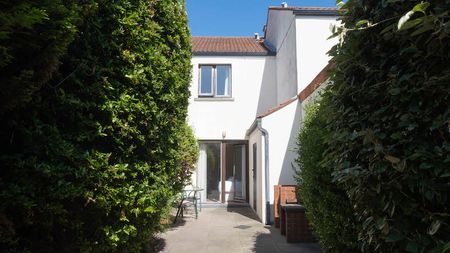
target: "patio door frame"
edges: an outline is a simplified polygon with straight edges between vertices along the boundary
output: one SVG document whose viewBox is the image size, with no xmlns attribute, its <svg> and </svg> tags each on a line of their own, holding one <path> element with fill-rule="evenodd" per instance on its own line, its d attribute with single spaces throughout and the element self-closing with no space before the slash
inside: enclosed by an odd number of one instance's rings
<svg viewBox="0 0 450 253">
<path fill-rule="evenodd" d="M 245 157 L 245 164 L 242 165 L 245 170 L 245 176 L 246 174 L 245 183 L 245 202 L 249 202 L 249 168 L 248 147 L 248 140 L 198 140 L 199 145 L 202 144 L 220 144 L 220 180 L 221 184 L 220 195 L 220 203 L 226 203 L 226 198 L 225 194 L 226 194 L 225 188 L 227 159 L 226 158 L 227 153 L 226 146 L 228 144 L 239 145 L 244 147 L 245 153 L 244 151 Z M 206 171 L 204 173 L 205 179 L 203 180 L 205 183 L 204 190 L 203 192 L 205 197 L 204 198 L 205 202 L 208 202 L 207 187 L 208 168 L 205 168 Z M 197 166 L 196 178 L 202 175 L 198 173 L 199 166 Z M 195 181 L 198 182 L 198 179 Z"/>
<path fill-rule="evenodd" d="M 196 167 L 196 173 L 197 181 L 196 179 L 197 185 L 195 186 L 199 187 L 203 187 L 203 190 L 202 195 L 205 195 L 204 196 L 201 201 L 207 203 L 209 202 L 214 203 L 223 203 L 223 201 L 222 192 L 219 196 L 219 202 L 211 201 L 208 200 L 208 174 L 207 161 L 206 164 L 205 170 L 203 173 L 199 173 L 199 163 L 203 161 L 199 160 Z M 219 178 L 219 182 L 222 181 L 223 175 L 223 151 L 224 147 L 222 141 L 218 140 L 199 140 L 198 142 L 200 147 L 203 144 L 219 144 L 220 146 L 220 152 L 219 150 L 220 158 L 219 156 L 220 162 L 219 160 L 220 167 L 219 169 L 220 173 Z M 203 182 L 204 182 L 204 186 L 198 185 L 199 180 L 198 179 L 199 175 L 200 176 L 204 177 Z M 207 154 L 205 154 L 205 158 L 207 159 Z M 224 185 L 219 186 L 222 188 L 223 186 Z"/>
<path fill-rule="evenodd" d="M 248 195 L 247 197 L 248 177 L 248 157 L 247 153 L 248 147 L 246 143 L 236 143 L 238 144 L 233 144 L 233 164 L 234 168 L 233 172 L 235 181 L 236 183 L 236 152 L 237 150 L 240 154 L 240 163 L 241 167 L 240 171 L 241 183 L 241 194 L 242 195 L 237 198 L 236 197 L 237 190 L 236 185 L 237 184 L 233 185 L 234 189 L 234 200 L 243 200 L 247 201 Z M 242 184 L 244 184 L 244 188 L 243 190 Z"/>
</svg>

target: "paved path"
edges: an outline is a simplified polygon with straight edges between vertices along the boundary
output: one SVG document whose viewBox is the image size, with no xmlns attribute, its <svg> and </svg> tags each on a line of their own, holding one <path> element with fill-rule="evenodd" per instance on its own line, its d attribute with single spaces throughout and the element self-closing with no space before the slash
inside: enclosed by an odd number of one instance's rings
<svg viewBox="0 0 450 253">
<path fill-rule="evenodd" d="M 285 242 L 285 238 L 281 236 L 278 229 L 266 226 L 259 222 L 254 212 L 248 207 L 228 207 L 223 208 L 203 208 L 197 221 L 191 212 L 166 232 L 161 235 L 163 248 L 161 252 L 180 253 L 219 253 L 223 252 L 230 253 L 244 253 L 249 252 L 264 253 L 268 252 L 281 253 L 288 253 L 292 252 L 301 253 L 317 253 L 321 251 L 317 244 L 306 243 L 302 244 L 289 244 Z"/>
</svg>

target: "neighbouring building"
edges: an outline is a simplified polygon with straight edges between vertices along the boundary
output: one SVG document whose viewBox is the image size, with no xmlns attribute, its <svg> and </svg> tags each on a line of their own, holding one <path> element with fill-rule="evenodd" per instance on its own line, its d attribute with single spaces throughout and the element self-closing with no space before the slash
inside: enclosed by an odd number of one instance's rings
<svg viewBox="0 0 450 253">
<path fill-rule="evenodd" d="M 295 184 L 294 170 L 296 155 L 296 138 L 302 123 L 305 103 L 322 83 L 326 82 L 325 71 L 329 66 L 327 52 L 337 41 L 329 38 L 331 34 L 331 26 L 337 25 L 338 10 L 334 8 L 290 7 L 269 7 L 267 21 L 264 27 L 264 36 L 260 38 L 256 33 L 254 37 L 192 37 L 193 48 L 191 97 L 189 102 L 188 119 L 200 144 L 200 155 L 197 169 L 192 178 L 192 184 L 204 189 L 201 197 L 203 203 L 248 202 L 263 222 L 268 223 L 273 219 L 274 184 Z"/>
</svg>

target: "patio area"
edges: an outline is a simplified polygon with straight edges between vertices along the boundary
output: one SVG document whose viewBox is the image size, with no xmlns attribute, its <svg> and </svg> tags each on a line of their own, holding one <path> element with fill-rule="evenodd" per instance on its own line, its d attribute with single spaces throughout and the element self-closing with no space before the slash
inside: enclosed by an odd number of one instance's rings
<svg viewBox="0 0 450 253">
<path fill-rule="evenodd" d="M 229 207 L 203 208 L 199 214 L 199 218 L 196 220 L 192 209 L 188 213 L 184 218 L 180 218 L 177 223 L 160 236 L 162 239 L 160 252 L 171 252 L 169 253 L 182 252 L 186 253 L 193 252 L 205 252 L 218 253 L 222 252 L 231 253 L 237 252 L 242 253 L 246 252 L 267 253 L 265 252 L 284 253 L 292 252 L 301 253 L 320 253 L 319 244 L 307 243 L 287 244 L 285 238 L 280 233 L 279 229 L 269 226 L 265 226 L 259 221 L 253 210 L 246 206 L 244 207 Z"/>
</svg>

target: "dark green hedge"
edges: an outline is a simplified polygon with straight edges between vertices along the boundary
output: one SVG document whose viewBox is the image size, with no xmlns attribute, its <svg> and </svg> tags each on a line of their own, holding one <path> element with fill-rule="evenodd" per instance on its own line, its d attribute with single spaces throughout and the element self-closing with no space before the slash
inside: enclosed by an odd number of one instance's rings
<svg viewBox="0 0 450 253">
<path fill-rule="evenodd" d="M 327 147 L 324 140 L 331 134 L 324 126 L 327 122 L 327 118 L 330 113 L 328 103 L 322 100 L 310 102 L 306 107 L 306 115 L 298 136 L 298 154 L 297 163 L 299 168 L 296 178 L 299 190 L 300 201 L 307 209 L 306 215 L 315 235 L 319 238 L 322 252 L 358 252 L 357 232 L 356 228 L 357 224 L 353 215 L 351 204 L 344 190 L 332 180 L 333 167 L 323 166 L 323 154 Z"/>
<path fill-rule="evenodd" d="M 183 2 L 177 0 L 167 1 L 148 0 L 134 1 L 11 1 L 1 4 L 0 23 L 0 75 L 2 87 L 0 139 L 3 152 L 0 157 L 0 246 L 2 252 L 143 252 L 152 234 L 161 229 L 160 220 L 166 216 L 171 198 L 180 190 L 197 158 L 197 144 L 185 121 L 189 94 L 191 49 L 187 20 Z"/>
<path fill-rule="evenodd" d="M 342 41 L 330 52 L 337 64 L 331 79 L 335 82 L 331 87 L 328 100 L 333 112 L 328 117 L 326 129 L 333 134 L 326 138 L 327 149 L 324 161 L 326 166 L 334 167 L 334 180 L 345 189 L 351 201 L 356 217 L 363 228 L 358 231 L 363 251 L 370 252 L 445 252 L 450 249 L 450 181 L 450 28 L 450 1 L 403 1 L 399 0 L 365 1 L 350 0 L 343 7 L 344 11 L 342 19 L 345 28 L 338 31 Z"/>
<path fill-rule="evenodd" d="M 34 93 L 38 91 L 44 83 L 48 82 L 60 64 L 60 59 L 66 52 L 68 46 L 75 38 L 83 10 L 81 8 L 89 8 L 90 4 L 80 5 L 75 1 L 50 0 L 36 1 L 25 0 L 21 1 L 4 0 L 0 2 L 0 82 L 1 86 L 0 95 L 0 109 L 2 113 L 6 110 L 11 110 L 29 103 Z"/>
</svg>

